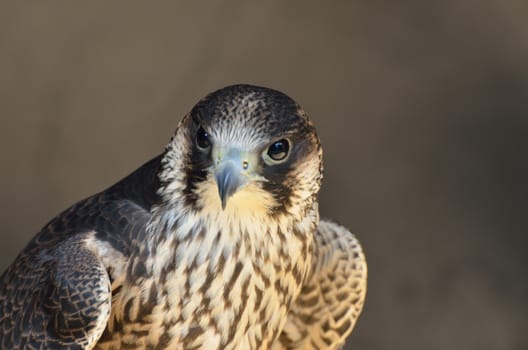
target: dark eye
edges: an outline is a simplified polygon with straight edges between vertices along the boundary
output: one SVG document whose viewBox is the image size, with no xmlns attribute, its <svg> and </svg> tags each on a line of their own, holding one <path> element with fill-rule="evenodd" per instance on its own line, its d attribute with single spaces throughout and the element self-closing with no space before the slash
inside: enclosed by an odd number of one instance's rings
<svg viewBox="0 0 528 350">
<path fill-rule="evenodd" d="M 289 144 L 288 140 L 284 139 L 275 142 L 269 146 L 267 153 L 270 158 L 275 161 L 280 161 L 285 159 L 288 154 L 289 150 Z"/>
<path fill-rule="evenodd" d="M 208 149 L 211 145 L 210 139 L 209 138 L 209 134 L 201 127 L 200 127 L 197 132 L 196 137 L 196 141 L 199 148 L 204 149 Z"/>
</svg>

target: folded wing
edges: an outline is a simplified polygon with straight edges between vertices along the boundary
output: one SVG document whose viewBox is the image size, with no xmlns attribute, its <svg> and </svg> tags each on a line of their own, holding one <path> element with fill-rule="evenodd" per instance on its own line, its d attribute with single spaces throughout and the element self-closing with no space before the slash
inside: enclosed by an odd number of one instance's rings
<svg viewBox="0 0 528 350">
<path fill-rule="evenodd" d="M 359 242 L 348 229 L 328 221 L 321 221 L 315 235 L 315 244 L 312 270 L 305 283 L 301 293 L 290 311 L 287 323 L 280 337 L 274 343 L 272 349 L 337 349 L 341 348 L 352 331 L 357 320 L 362 310 L 366 294 L 367 272 L 366 260 Z"/>
</svg>

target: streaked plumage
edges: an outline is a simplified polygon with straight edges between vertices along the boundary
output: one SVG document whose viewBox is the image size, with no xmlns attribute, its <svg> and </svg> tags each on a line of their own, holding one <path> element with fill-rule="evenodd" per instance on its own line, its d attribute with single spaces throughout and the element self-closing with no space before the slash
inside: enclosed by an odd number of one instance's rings
<svg viewBox="0 0 528 350">
<path fill-rule="evenodd" d="M 322 178 L 322 150 L 313 125 L 299 105 L 282 93 L 265 88 L 236 84 L 214 92 L 199 102 L 181 122 L 164 152 L 110 188 L 78 203 L 57 216 L 38 233 L 0 278 L 0 349 L 48 349 L 53 348 L 96 349 L 336 349 L 343 345 L 362 309 L 366 291 L 366 263 L 359 243 L 345 227 L 319 220 L 317 196 Z"/>
</svg>

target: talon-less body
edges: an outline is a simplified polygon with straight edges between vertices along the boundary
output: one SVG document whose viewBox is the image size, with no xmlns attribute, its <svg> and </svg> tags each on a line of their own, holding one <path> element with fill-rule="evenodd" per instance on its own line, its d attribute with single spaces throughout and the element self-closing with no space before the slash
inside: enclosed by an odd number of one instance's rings
<svg viewBox="0 0 528 350">
<path fill-rule="evenodd" d="M 333 223 L 319 220 L 317 196 L 322 178 L 322 150 L 313 125 L 298 104 L 280 92 L 248 85 L 235 85 L 216 91 L 200 101 L 182 121 L 164 152 L 112 187 L 78 203 L 56 217 L 37 234 L 0 278 L 0 349 L 333 349 L 341 347 L 352 330 L 362 308 L 366 290 L 366 265 L 360 245 L 350 231 Z"/>
</svg>

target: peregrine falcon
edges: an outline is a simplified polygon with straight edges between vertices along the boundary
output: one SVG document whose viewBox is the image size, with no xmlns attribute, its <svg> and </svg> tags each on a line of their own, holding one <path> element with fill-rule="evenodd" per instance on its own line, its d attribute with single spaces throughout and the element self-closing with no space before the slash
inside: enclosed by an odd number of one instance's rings
<svg viewBox="0 0 528 350">
<path fill-rule="evenodd" d="M 165 151 L 111 187 L 77 203 L 54 218 L 37 233 L 0 278 L 0 349 L 340 349 L 354 326 L 363 306 L 366 290 L 367 266 L 360 244 L 346 228 L 328 221 L 319 220 L 318 195 L 323 173 L 321 144 L 311 121 L 301 107 L 289 97 L 278 91 L 250 85 L 234 85 L 215 91 L 198 102 L 179 124 Z"/>
</svg>

